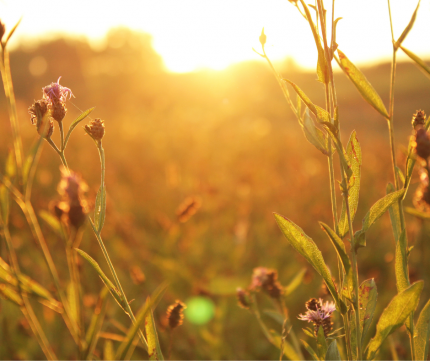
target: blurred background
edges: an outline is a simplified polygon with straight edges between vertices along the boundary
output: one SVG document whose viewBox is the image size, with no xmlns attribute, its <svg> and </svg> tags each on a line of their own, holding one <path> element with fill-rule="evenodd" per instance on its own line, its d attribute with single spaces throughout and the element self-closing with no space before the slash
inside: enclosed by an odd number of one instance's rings
<svg viewBox="0 0 430 361">
<path fill-rule="evenodd" d="M 43 95 L 40 89 L 61 77 L 61 84 L 71 89 L 75 96 L 68 104 L 66 127 L 84 110 L 96 106 L 90 117 L 105 120 L 106 132 L 103 142 L 106 154 L 107 218 L 102 235 L 135 311 L 164 280 L 171 284 L 155 313 L 162 347 L 169 347 L 164 315 L 167 306 L 177 299 L 198 306 L 173 334 L 172 359 L 279 359 L 279 351 L 266 340 L 253 316 L 236 305 L 235 287 L 248 287 L 254 267 L 262 266 L 278 269 L 280 283 L 287 285 L 302 269 L 306 270 L 302 284 L 286 300 L 293 325 L 299 338 L 306 338 L 300 328 L 308 326 L 295 317 L 306 310 L 304 304 L 311 297 L 329 298 L 318 275 L 286 242 L 276 224 L 272 212 L 284 215 L 300 226 L 316 242 L 333 274 L 337 274 L 336 254 L 317 221 L 332 225 L 327 158 L 306 141 L 298 123 L 288 106 L 270 69 L 250 48 L 259 49 L 258 38 L 267 8 L 246 46 L 248 57 L 220 61 L 219 67 L 200 60 L 184 65 L 180 60 L 207 52 L 196 44 L 191 52 L 186 48 L 175 50 L 181 64 L 175 69 L 169 56 L 154 48 L 156 36 L 130 26 L 115 27 L 93 37 L 70 33 L 50 34 L 36 28 L 30 36 L 24 22 L 31 16 L 37 19 L 38 13 L 24 17 L 22 33 L 18 28 L 11 55 L 12 72 L 24 149 L 27 153 L 38 137 L 26 109 Z M 364 101 L 346 77 L 337 71 L 335 79 L 340 107 L 340 118 L 343 143 L 347 143 L 350 133 L 355 129 L 363 151 L 362 182 L 359 205 L 354 228 L 359 229 L 363 217 L 373 203 L 384 196 L 387 183 L 393 181 L 387 125 L 384 119 Z M 409 61 L 398 63 L 395 99 L 395 135 L 398 164 L 404 170 L 413 113 L 419 108 L 429 112 L 428 104 L 430 81 Z M 387 213 L 367 234 L 367 247 L 359 252 L 360 280 L 375 277 L 380 296 L 376 318 L 396 293 L 394 270 L 394 241 Z M 2 344 L 0 355 L 4 358 L 36 359 L 44 357 L 16 308 L 2 300 L 1 324 Z M 11 216 L 11 231 L 23 271 L 48 288 L 53 287 L 42 256 L 18 208 L 14 204 Z M 89 186 L 88 201 L 93 204 L 100 180 L 98 153 L 92 141 L 79 126 L 71 137 L 66 153 L 70 168 L 82 174 Z M 45 144 L 37 173 L 32 199 L 36 212 L 49 210 L 49 203 L 59 198 L 56 189 L 60 179 L 58 156 Z M 316 58 L 303 66 L 300 57 L 285 53 L 274 57 L 277 70 L 300 86 L 315 103 L 324 106 L 324 93 L 313 69 Z M 407 215 L 409 241 L 417 249 L 411 253 L 411 281 L 428 278 L 426 224 Z M 390 64 L 384 61 L 391 48 L 388 31 L 387 54 L 360 61 L 361 69 L 388 106 L 389 96 Z M 75 349 L 61 318 L 51 310 L 39 308 L 49 340 L 63 339 L 64 343 L 53 342 L 55 351 L 65 358 L 71 357 Z M 83 261 L 81 267 L 85 311 L 89 320 L 102 283 L 91 267 Z M 3 170 L 7 152 L 13 146 L 4 92 L 0 97 L 0 166 Z M 64 243 L 40 220 L 60 275 L 65 283 L 68 277 Z M 119 332 L 115 319 L 127 326 L 130 322 L 114 302 L 110 302 L 103 332 Z M 80 246 L 108 272 L 102 253 L 89 228 Z M 177 215 L 189 199 L 194 200 L 196 213 L 187 220 Z M 408 352 L 406 333 L 402 330 L 394 335 L 399 354 Z M 100 14 L 81 8 L 82 24 L 94 15 L 96 25 Z M 419 179 L 415 173 L 406 203 L 409 205 Z M 421 303 L 428 299 L 430 285 L 426 282 Z M 415 50 L 411 32 L 411 49 L 424 57 L 428 49 Z M 263 297 L 259 300 L 263 309 L 274 306 Z M 267 323 L 280 333 L 282 327 L 268 318 Z M 312 56 L 314 46 L 311 39 L 299 49 L 309 48 Z M 345 41 L 342 49 L 354 61 L 346 49 L 351 44 Z M 288 12 L 300 17 L 288 2 Z M 145 353 L 138 349 L 134 357 L 143 358 Z M 47 27 L 48 20 L 42 17 L 37 21 Z M 52 138 L 58 143 L 59 134 L 57 129 Z M 221 21 L 217 26 L 220 31 L 225 27 Z"/>
</svg>

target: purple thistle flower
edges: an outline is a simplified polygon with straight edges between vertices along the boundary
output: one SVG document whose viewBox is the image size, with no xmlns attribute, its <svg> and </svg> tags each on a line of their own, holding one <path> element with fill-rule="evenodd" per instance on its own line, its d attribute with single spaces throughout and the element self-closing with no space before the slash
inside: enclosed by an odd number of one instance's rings
<svg viewBox="0 0 430 361">
<path fill-rule="evenodd" d="M 60 102 L 64 103 L 67 99 L 69 96 L 69 100 L 72 96 L 75 97 L 70 89 L 59 84 L 61 77 L 60 75 L 56 83 L 52 83 L 49 85 L 42 88 L 43 92 L 43 98 L 47 100 L 50 104 L 52 104 Z"/>
<path fill-rule="evenodd" d="M 319 301 L 321 305 L 321 311 L 325 314 L 331 315 L 335 310 L 336 312 L 336 307 L 334 303 L 334 302 L 325 301 L 327 302 L 323 303 L 323 301 L 320 297 Z"/>
</svg>

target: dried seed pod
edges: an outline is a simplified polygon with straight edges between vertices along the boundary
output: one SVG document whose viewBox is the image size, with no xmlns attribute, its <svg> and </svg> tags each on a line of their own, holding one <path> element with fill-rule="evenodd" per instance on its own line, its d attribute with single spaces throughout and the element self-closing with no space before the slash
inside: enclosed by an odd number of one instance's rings
<svg viewBox="0 0 430 361">
<path fill-rule="evenodd" d="M 95 120 L 91 120 L 90 124 L 86 125 L 85 125 L 84 129 L 93 139 L 97 141 L 101 141 L 104 135 L 105 131 L 104 121 L 100 119 L 93 119 Z"/>
<path fill-rule="evenodd" d="M 169 326 L 172 330 L 173 329 L 181 325 L 182 325 L 184 317 L 183 311 L 186 307 L 186 305 L 180 301 L 176 299 L 175 303 L 169 306 L 166 313 L 168 321 Z"/>
<path fill-rule="evenodd" d="M 417 110 L 417 112 L 413 115 L 412 122 L 412 126 L 415 128 L 413 129 L 417 129 L 417 127 L 424 126 L 426 116 L 424 111 L 422 110 Z"/>
</svg>

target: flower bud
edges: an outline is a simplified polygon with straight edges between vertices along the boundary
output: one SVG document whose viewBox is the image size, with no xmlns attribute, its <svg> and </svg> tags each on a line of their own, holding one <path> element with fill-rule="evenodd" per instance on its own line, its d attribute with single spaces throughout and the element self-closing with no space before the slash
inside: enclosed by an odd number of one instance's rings
<svg viewBox="0 0 430 361">
<path fill-rule="evenodd" d="M 419 110 L 413 115 L 412 122 L 412 127 L 413 125 L 414 129 L 417 129 L 417 127 L 424 126 L 426 116 L 424 111 L 420 110 Z"/>
<path fill-rule="evenodd" d="M 93 139 L 97 141 L 101 141 L 104 135 L 105 131 L 104 121 L 100 119 L 95 119 L 90 122 L 90 124 L 86 125 L 85 125 L 84 129 Z"/>
<path fill-rule="evenodd" d="M 47 100 L 41 99 L 41 100 L 35 101 L 33 105 L 29 107 L 28 112 L 30 114 L 30 118 L 32 125 L 36 124 L 39 120 L 39 118 L 41 123 L 42 119 L 48 110 L 48 105 L 46 101 Z"/>
<path fill-rule="evenodd" d="M 54 102 L 52 106 L 52 111 L 51 109 L 53 120 L 54 118 L 57 122 L 61 122 L 64 118 L 67 112 L 67 109 L 64 102 Z"/>
</svg>

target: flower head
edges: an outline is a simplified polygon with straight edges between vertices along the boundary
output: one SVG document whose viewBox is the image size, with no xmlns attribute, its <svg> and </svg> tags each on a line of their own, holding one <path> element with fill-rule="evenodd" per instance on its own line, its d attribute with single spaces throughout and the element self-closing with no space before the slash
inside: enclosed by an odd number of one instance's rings
<svg viewBox="0 0 430 361">
<path fill-rule="evenodd" d="M 327 301 L 324 304 L 322 299 L 317 300 L 314 298 L 306 302 L 306 308 L 309 310 L 304 314 L 299 314 L 298 319 L 309 322 L 313 322 L 314 326 L 314 332 L 316 337 L 320 326 L 324 327 L 323 328 L 325 337 L 327 337 L 332 328 L 333 323 L 331 321 L 332 313 L 336 310 L 335 303 Z"/>
<path fill-rule="evenodd" d="M 73 93 L 72 92 L 69 88 L 63 86 L 59 84 L 61 77 L 60 75 L 56 83 L 52 83 L 49 85 L 42 88 L 43 92 L 43 98 L 47 100 L 51 105 L 59 102 L 64 103 L 67 99 L 69 96 L 69 100 L 72 96 L 74 97 Z"/>
<path fill-rule="evenodd" d="M 250 290 L 257 291 L 261 289 L 265 291 L 269 296 L 275 299 L 280 298 L 284 291 L 282 286 L 278 280 L 277 281 L 278 276 L 277 271 L 273 269 L 269 269 L 264 267 L 259 267 L 254 269 L 252 277 L 251 285 L 250 286 Z"/>
</svg>

